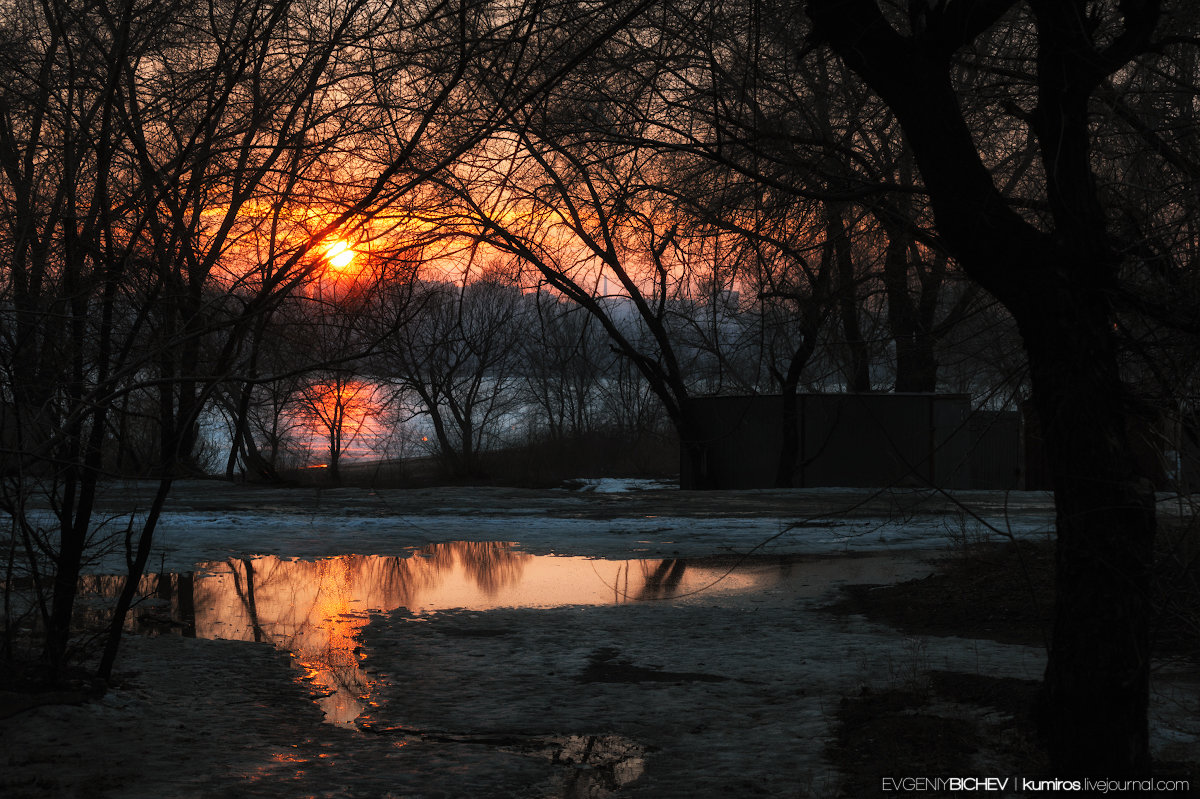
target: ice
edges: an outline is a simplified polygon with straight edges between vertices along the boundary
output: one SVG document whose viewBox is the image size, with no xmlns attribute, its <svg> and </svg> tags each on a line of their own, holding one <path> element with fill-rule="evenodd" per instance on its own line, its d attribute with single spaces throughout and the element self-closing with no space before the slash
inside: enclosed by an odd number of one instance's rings
<svg viewBox="0 0 1200 799">
<path fill-rule="evenodd" d="M 177 485 L 157 530 L 151 570 L 210 570 L 195 589 L 224 580 L 248 608 L 248 560 L 256 556 L 253 637 L 270 643 L 132 636 L 117 663 L 123 685 L 102 702 L 57 710 L 39 707 L 0 730 L 21 743 L 0 766 L 0 792 L 17 796 L 83 795 L 86 786 L 105 784 L 122 797 L 193 796 L 499 797 L 560 799 L 577 796 L 682 799 L 711 795 L 783 797 L 837 795 L 838 776 L 825 758 L 839 702 L 930 668 L 1037 680 L 1046 659 L 1041 648 L 946 636 L 911 637 L 862 617 L 831 614 L 825 607 L 838 585 L 889 583 L 928 575 L 931 555 L 997 537 L 1039 538 L 1053 531 L 1053 504 L 1046 493 L 874 491 L 860 489 L 691 492 L 613 482 L 578 491 L 453 487 L 413 490 L 269 489 L 196 481 Z M 729 584 L 651 601 L 517 606 L 489 582 L 475 600 L 441 599 L 432 580 L 409 580 L 429 595 L 405 606 L 363 593 L 326 558 L 333 555 L 401 556 L 416 576 L 426 573 L 427 546 L 457 542 L 514 542 L 511 551 L 587 558 L 585 571 L 607 579 L 623 558 L 696 558 L 733 553 L 782 555 L 781 581 L 751 592 Z M 1195 688 L 1192 673 L 1155 676 L 1155 754 L 1190 761 L 1196 752 Z M 102 498 L 117 530 L 127 508 L 146 507 L 153 485 L 112 486 Z M 312 634 L 285 630 L 280 619 L 302 611 L 325 623 Z M 349 703 L 331 689 L 336 682 L 354 695 Z M 92 568 L 113 570 L 121 561 L 111 557 Z M 327 675 L 310 662 L 324 652 Z M 300 580 L 282 580 L 290 564 Z"/>
<path fill-rule="evenodd" d="M 639 481 L 604 480 L 588 491 L 496 489 L 451 487 L 419 490 L 313 489 L 253 489 L 199 481 L 178 485 L 156 529 L 150 568 L 165 571 L 189 570 L 194 563 L 263 554 L 309 559 L 348 554 L 402 555 L 427 544 L 449 541 L 512 541 L 533 554 L 557 554 L 617 559 L 633 557 L 691 557 L 723 553 L 793 553 L 808 554 L 939 549 L 1003 537 L 1044 538 L 1053 530 L 1053 509 L 1046 493 L 974 492 L 950 499 L 934 493 L 823 489 L 734 492 L 684 492 L 658 488 L 628 489 Z M 90 567 L 97 572 L 121 570 L 124 555 L 115 551 Z M 112 492 L 107 500 L 114 505 L 132 492 Z M 113 529 L 121 526 L 114 510 Z"/>
</svg>

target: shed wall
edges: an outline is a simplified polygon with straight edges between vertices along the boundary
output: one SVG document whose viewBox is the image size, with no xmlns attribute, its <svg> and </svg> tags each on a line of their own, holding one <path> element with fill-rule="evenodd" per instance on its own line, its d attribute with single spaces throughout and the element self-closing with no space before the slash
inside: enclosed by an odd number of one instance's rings
<svg viewBox="0 0 1200 799">
<path fill-rule="evenodd" d="M 792 487 L 845 486 L 849 487 L 936 486 L 944 488 L 972 488 L 977 437 L 966 395 L 893 394 L 798 394 L 798 459 L 792 471 Z M 782 447 L 783 400 L 779 395 L 750 395 L 693 399 L 691 409 L 701 435 L 703 475 L 685 458 L 681 458 L 681 486 L 744 489 L 777 487 Z M 984 465 L 990 482 L 992 472 L 1018 473 L 1019 446 L 1007 449 L 1000 443 L 993 444 L 994 458 Z M 1004 426 L 993 436 L 1018 435 L 1017 430 Z"/>
</svg>

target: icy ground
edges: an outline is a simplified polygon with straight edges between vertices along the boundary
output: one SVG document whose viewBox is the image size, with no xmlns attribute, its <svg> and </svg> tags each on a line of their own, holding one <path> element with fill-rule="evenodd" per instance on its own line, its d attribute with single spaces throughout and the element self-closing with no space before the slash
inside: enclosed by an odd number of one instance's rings
<svg viewBox="0 0 1200 799">
<path fill-rule="evenodd" d="M 605 558 L 702 556 L 723 553 L 785 553 L 830 554 L 877 551 L 938 550 L 957 543 L 1012 537 L 1045 537 L 1053 528 L 1052 500 L 1046 492 L 938 492 L 915 490 L 818 489 L 688 492 L 664 488 L 657 481 L 574 481 L 582 489 L 536 490 L 483 487 L 442 487 L 418 490 L 312 489 L 277 490 L 192 481 L 176 488 L 160 524 L 151 565 L 164 570 L 188 570 L 197 562 L 249 555 L 313 558 L 345 554 L 399 555 L 426 544 L 448 541 L 510 541 L 528 552 Z M 109 532 L 117 535 L 127 525 L 130 507 L 144 512 L 152 498 L 152 485 L 113 486 L 101 500 L 110 517 Z M 93 567 L 100 572 L 117 570 L 123 554 L 117 553 Z"/>
<path fill-rule="evenodd" d="M 42 706 L 0 721 L 0 797 L 397 797 L 458 799 L 788 797 L 836 796 L 838 776 L 823 758 L 832 718 L 842 697 L 902 683 L 926 668 L 1036 679 L 1045 663 L 1042 650 L 962 637 L 906 637 L 883 625 L 822 610 L 840 584 L 889 583 L 930 573 L 932 555 L 997 535 L 1044 536 L 1052 526 L 1051 502 L 1046 494 L 811 491 L 682 493 L 643 483 L 552 491 L 444 487 L 419 491 L 269 490 L 200 483 L 179 486 L 157 537 L 155 570 L 195 571 L 196 638 L 132 636 L 118 666 L 125 685 L 94 704 Z M 1157 682 L 1155 747 L 1176 760 L 1197 754 L 1196 675 L 1165 673 Z M 103 500 L 112 513 L 149 502 L 147 487 L 130 485 L 112 489 Z M 516 589 L 541 582 L 532 599 Z"/>
</svg>

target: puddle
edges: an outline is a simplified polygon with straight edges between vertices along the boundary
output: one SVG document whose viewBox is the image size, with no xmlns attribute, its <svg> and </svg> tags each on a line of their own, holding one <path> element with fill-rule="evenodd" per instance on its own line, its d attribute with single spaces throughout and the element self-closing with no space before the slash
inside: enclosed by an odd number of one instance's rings
<svg viewBox="0 0 1200 799">
<path fill-rule="evenodd" d="M 481 611 L 499 608 L 548 608 L 575 605 L 613 605 L 665 601 L 711 601 L 717 597 L 760 601 L 764 597 L 816 596 L 835 582 L 891 582 L 896 571 L 911 570 L 916 560 L 864 557 L 827 559 L 727 556 L 680 559 L 615 560 L 528 554 L 511 542 L 447 542 L 414 549 L 409 556 L 350 555 L 307 561 L 268 556 L 199 563 L 194 573 L 147 576 L 143 592 L 159 600 L 140 607 L 130 624 L 139 633 L 172 633 L 203 638 L 266 642 L 288 651 L 316 693 L 327 723 L 351 726 L 363 711 L 372 686 L 359 664 L 363 656 L 359 633 L 373 614 L 404 608 L 418 616 L 450 609 Z M 100 594 L 110 593 L 105 583 L 117 578 L 95 578 Z M 478 634 L 496 634 L 484 626 Z"/>
</svg>

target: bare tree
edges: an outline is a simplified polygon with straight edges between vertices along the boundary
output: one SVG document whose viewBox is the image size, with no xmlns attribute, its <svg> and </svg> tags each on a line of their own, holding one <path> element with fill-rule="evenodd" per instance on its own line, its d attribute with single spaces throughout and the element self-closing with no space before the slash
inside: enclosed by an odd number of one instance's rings
<svg viewBox="0 0 1200 799">
<path fill-rule="evenodd" d="M 59 678 L 69 658 L 77 583 L 96 527 L 95 502 L 105 471 L 105 437 L 124 429 L 151 397 L 157 486 L 144 524 L 131 522 L 121 540 L 129 572 L 114 613 L 100 674 L 110 674 L 125 614 L 139 586 L 157 523 L 175 478 L 195 471 L 200 417 L 217 385 L 272 380 L 255 361 L 269 314 L 322 266 L 309 253 L 384 212 L 402 214 L 421 185 L 508 120 L 507 115 L 463 117 L 482 74 L 506 69 L 505 91 L 517 104 L 538 97 L 646 3 L 559 10 L 593 24 L 582 38 L 566 39 L 541 23 L 541 4 L 498 10 L 483 2 L 394 4 L 351 0 L 323 3 L 211 0 L 197 4 L 50 0 L 9 4 L 0 31 L 5 46 L 0 58 L 0 197 L 3 203 L 3 406 L 4 506 L 14 520 L 12 540 L 38 587 L 49 679 Z M 554 34 L 552 49 L 522 49 L 536 32 Z M 33 502 L 47 506 L 54 523 L 42 522 Z"/>
<path fill-rule="evenodd" d="M 524 314 L 527 308 L 519 289 L 496 272 L 473 276 L 468 269 L 459 282 L 439 281 L 419 284 L 415 301 L 422 309 L 403 324 L 381 345 L 380 353 L 373 361 L 375 371 L 401 390 L 417 396 L 431 424 L 441 456 L 455 475 L 475 475 L 480 469 L 479 455 L 499 440 L 502 423 L 518 402 L 517 388 L 521 337 L 526 333 Z"/>
<path fill-rule="evenodd" d="M 597 405 L 609 353 L 602 333 L 597 336 L 598 324 L 582 309 L 547 291 L 531 292 L 536 333 L 522 338 L 519 342 L 526 392 L 551 440 L 558 442 L 577 440 L 596 429 L 598 410 Z"/>
<path fill-rule="evenodd" d="M 967 274 L 1005 304 L 1020 329 L 1028 358 L 1033 399 L 1046 440 L 1057 505 L 1057 595 L 1042 714 L 1053 770 L 1062 776 L 1094 774 L 1145 775 L 1150 766 L 1147 720 L 1150 650 L 1150 577 L 1156 508 L 1151 485 L 1136 474 L 1129 429 L 1140 405 L 1122 376 L 1118 352 L 1116 299 L 1127 269 L 1144 269 L 1117 248 L 1095 168 L 1096 142 L 1091 114 L 1102 86 L 1122 71 L 1153 70 L 1162 3 L 1127 2 L 1114 5 L 1071 2 L 910 3 L 906 13 L 865 0 L 842 2 L 810 1 L 807 6 L 815 31 L 896 113 L 923 179 L 941 238 Z M 1029 81 L 1014 78 L 1005 91 L 1008 108 L 1022 117 L 1038 146 L 1042 212 L 1032 219 L 999 190 L 992 153 L 980 150 L 959 99 L 972 77 L 955 69 L 956 60 L 973 47 L 994 48 L 996 56 L 1020 59 L 1031 65 Z"/>
</svg>

